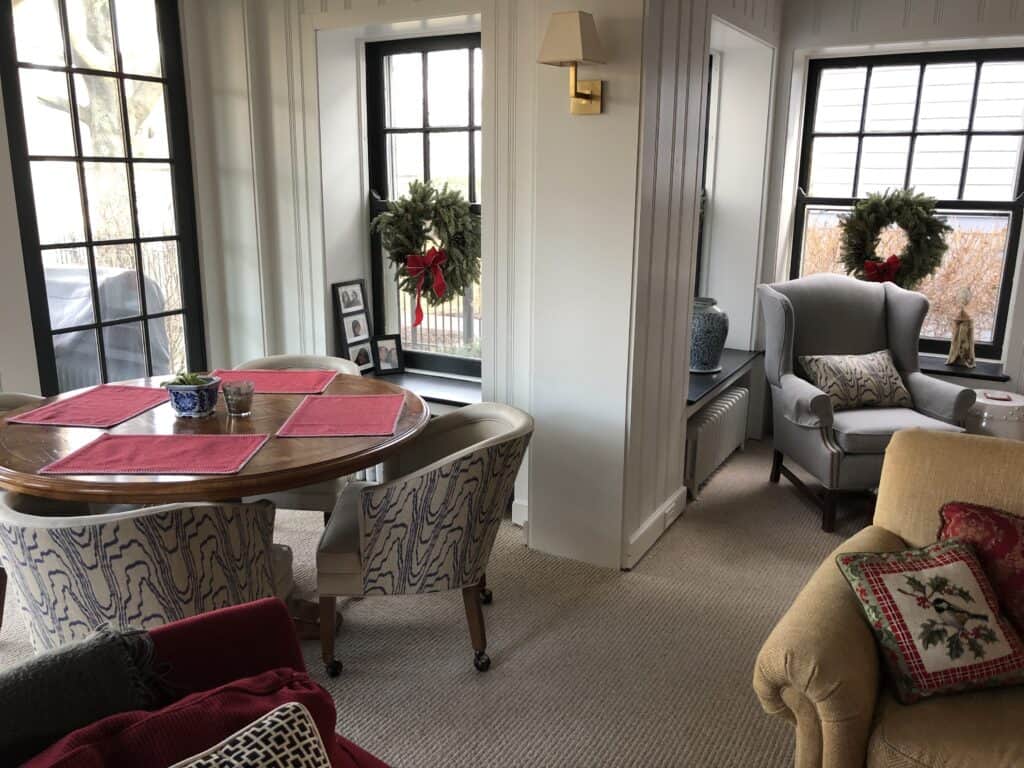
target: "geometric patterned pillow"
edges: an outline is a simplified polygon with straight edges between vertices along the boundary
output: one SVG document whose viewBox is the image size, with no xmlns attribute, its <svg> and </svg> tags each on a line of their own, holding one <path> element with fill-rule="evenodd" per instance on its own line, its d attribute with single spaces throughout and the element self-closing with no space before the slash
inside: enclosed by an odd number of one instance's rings
<svg viewBox="0 0 1024 768">
<path fill-rule="evenodd" d="M 988 577 L 1007 616 L 1019 632 L 1024 632 L 1024 519 L 998 510 L 962 502 L 948 503 L 941 510 L 942 525 L 939 532 L 939 540 L 958 538 L 970 544 L 985 570 Z"/>
<path fill-rule="evenodd" d="M 887 553 L 845 553 L 837 556 L 838 567 L 849 582 L 880 645 L 900 701 L 907 705 L 933 694 L 1024 683 L 1024 644 L 1008 621 L 1000 615 L 998 604 L 981 566 L 968 545 L 958 540 L 947 540 L 921 549 Z"/>
<path fill-rule="evenodd" d="M 896 368 L 890 351 L 886 349 L 863 355 L 832 355 L 800 356 L 799 360 L 809 381 L 828 395 L 835 411 L 871 407 L 913 407 L 913 400 Z"/>
<path fill-rule="evenodd" d="M 263 768 L 330 768 L 331 763 L 314 721 L 308 709 L 300 702 L 289 702 L 278 707 L 202 753 L 175 764 L 170 768 L 247 768 L 254 765 Z"/>
</svg>

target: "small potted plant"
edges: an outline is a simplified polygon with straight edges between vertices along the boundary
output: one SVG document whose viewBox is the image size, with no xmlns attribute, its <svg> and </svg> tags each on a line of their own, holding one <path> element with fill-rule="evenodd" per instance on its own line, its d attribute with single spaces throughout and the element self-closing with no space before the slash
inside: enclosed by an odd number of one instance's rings
<svg viewBox="0 0 1024 768">
<path fill-rule="evenodd" d="M 179 418 L 202 418 L 213 414 L 216 407 L 221 380 L 217 377 L 193 373 L 181 372 L 173 379 L 162 384 L 168 391 L 171 404 Z"/>
</svg>

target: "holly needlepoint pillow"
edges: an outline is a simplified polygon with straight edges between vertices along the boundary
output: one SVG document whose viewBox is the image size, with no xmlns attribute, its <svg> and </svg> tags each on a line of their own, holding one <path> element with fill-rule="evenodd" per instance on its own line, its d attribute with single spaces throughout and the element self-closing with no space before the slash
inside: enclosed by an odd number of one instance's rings
<svg viewBox="0 0 1024 768">
<path fill-rule="evenodd" d="M 970 544 L 984 569 L 1008 618 L 1019 632 L 1024 632 L 1024 519 L 996 509 L 962 502 L 953 502 L 945 505 L 940 512 L 942 522 L 938 538 L 942 540 L 957 538 Z"/>
<path fill-rule="evenodd" d="M 837 556 L 837 565 L 850 584 L 879 643 L 900 700 L 907 705 L 931 695 L 1024 682 L 1024 644 L 1008 621 L 1000 614 L 999 605 L 982 568 L 968 544 L 956 539 L 939 542 L 920 549 L 886 553 L 845 553 Z"/>
</svg>

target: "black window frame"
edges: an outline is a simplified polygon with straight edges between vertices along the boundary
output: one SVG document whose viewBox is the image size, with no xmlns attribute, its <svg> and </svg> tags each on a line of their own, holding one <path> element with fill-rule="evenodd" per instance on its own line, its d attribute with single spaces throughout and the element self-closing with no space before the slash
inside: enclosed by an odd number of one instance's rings
<svg viewBox="0 0 1024 768">
<path fill-rule="evenodd" d="M 115 15 L 116 3 L 133 0 L 109 0 L 116 72 L 75 66 L 72 59 L 66 0 L 56 0 L 64 41 L 65 65 L 19 64 L 16 51 L 12 0 L 0 6 L 0 71 L 17 209 L 41 392 L 45 395 L 58 394 L 59 386 L 53 338 L 57 335 L 91 330 L 95 334 L 101 383 L 108 381 L 103 329 L 137 322 L 141 327 L 146 374 L 154 376 L 150 340 L 150 321 L 180 314 L 183 324 L 188 364 L 191 370 L 205 370 L 207 366 L 203 309 L 181 30 L 177 0 L 155 0 L 162 75 L 156 76 L 123 72 Z M 51 157 L 29 154 L 19 76 L 21 68 L 68 73 L 74 155 Z M 77 166 L 85 238 L 81 242 L 40 245 L 30 161 L 47 160 L 73 161 Z M 77 115 L 74 76 L 78 74 L 117 79 L 124 142 L 124 157 L 94 157 L 83 154 Z M 42 260 L 42 250 L 86 248 L 93 312 L 93 322 L 52 330 Z M 83 164 L 94 162 L 122 163 L 126 169 L 133 236 L 115 240 L 95 240 L 92 236 Z M 169 158 L 134 158 L 130 138 L 125 80 L 161 83 L 165 91 Z M 121 244 L 134 246 L 140 306 L 138 314 L 107 320 L 102 319 L 93 247 Z M 170 164 L 176 234 L 151 237 L 140 237 L 133 164 L 149 162 Z M 147 311 L 141 243 L 176 241 L 181 289 L 181 308 L 152 313 Z"/>
<path fill-rule="evenodd" d="M 923 135 L 962 135 L 966 137 L 957 200 L 939 200 L 938 210 L 951 212 L 1006 213 L 1010 216 L 1005 257 L 992 341 L 976 343 L 978 358 L 998 360 L 1002 358 L 1019 251 L 1022 219 L 1024 215 L 1024 130 L 974 130 L 973 123 L 978 95 L 981 67 L 985 62 L 1024 61 L 1024 47 L 813 59 L 809 61 L 799 166 L 790 273 L 792 279 L 800 277 L 806 211 L 809 206 L 849 207 L 864 198 L 812 196 L 808 194 L 814 137 L 857 137 L 858 146 L 851 192 L 856 195 L 859 180 L 861 152 L 864 137 L 910 136 L 903 187 L 909 187 L 916 138 Z M 976 68 L 967 128 L 960 130 L 919 131 L 917 125 L 925 65 L 943 63 L 974 63 Z M 1013 200 L 962 200 L 973 136 L 1011 135 L 1023 137 Z M 915 64 L 920 66 L 913 123 L 908 131 L 865 131 L 865 124 L 872 68 Z M 820 80 L 823 70 L 867 67 L 859 130 L 843 132 L 815 132 L 814 124 Z M 926 353 L 947 354 L 950 346 L 949 341 L 921 337 L 918 350 Z"/>
<path fill-rule="evenodd" d="M 476 215 L 481 215 L 481 207 L 477 200 L 477 173 L 473 136 L 482 133 L 482 126 L 474 123 L 474 101 L 475 93 L 473 59 L 470 55 L 469 88 L 469 125 L 454 127 L 430 127 L 427 120 L 427 77 L 426 54 L 438 51 L 482 48 L 480 32 L 450 35 L 408 38 L 367 43 L 365 47 L 368 166 L 370 195 L 369 210 L 371 220 L 386 209 L 389 192 L 387 137 L 392 134 L 424 133 L 424 178 L 430 179 L 429 152 L 429 138 L 432 133 L 469 132 L 469 199 L 471 211 Z M 410 53 L 423 53 L 423 126 L 414 128 L 386 128 L 386 96 L 384 63 L 387 56 Z M 433 372 L 480 378 L 482 368 L 480 359 L 406 349 L 404 353 L 406 367 Z M 385 274 L 380 236 L 374 233 L 370 239 L 371 261 L 371 290 L 373 325 L 379 334 L 386 328 Z"/>
</svg>

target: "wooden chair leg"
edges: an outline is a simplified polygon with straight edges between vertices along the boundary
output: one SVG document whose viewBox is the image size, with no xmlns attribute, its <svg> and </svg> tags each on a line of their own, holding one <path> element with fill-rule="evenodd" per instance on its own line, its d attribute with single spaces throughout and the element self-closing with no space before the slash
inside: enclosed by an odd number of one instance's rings
<svg viewBox="0 0 1024 768">
<path fill-rule="evenodd" d="M 835 531 L 836 512 L 838 496 L 838 491 L 826 489 L 821 501 L 822 511 L 822 531 L 830 533 Z"/>
<path fill-rule="evenodd" d="M 493 594 L 491 590 L 486 587 L 486 575 L 484 574 L 481 578 L 479 585 L 480 589 L 481 602 L 485 605 L 490 605 L 493 601 Z"/>
<path fill-rule="evenodd" d="M 474 652 L 474 667 L 482 672 L 490 668 L 490 660 L 486 652 L 486 636 L 483 612 L 481 602 L 481 589 L 479 585 L 467 586 L 462 591 L 471 641 Z"/>
<path fill-rule="evenodd" d="M 779 451 L 774 449 L 773 454 L 772 463 L 770 473 L 770 482 L 774 484 L 778 484 L 783 466 L 783 454 Z"/>
<path fill-rule="evenodd" d="M 7 576 L 5 570 L 0 566 L 0 628 L 2 628 L 7 584 Z"/>
<path fill-rule="evenodd" d="M 331 677 L 335 677 L 339 675 L 342 669 L 342 665 L 335 657 L 336 609 L 336 598 L 332 596 L 321 596 L 319 600 L 320 614 L 320 631 L 322 658 L 325 665 L 327 674 Z"/>
</svg>

